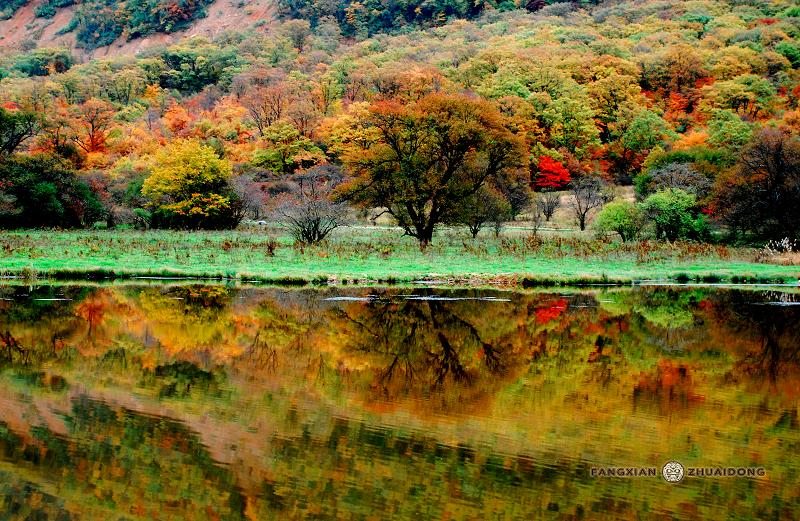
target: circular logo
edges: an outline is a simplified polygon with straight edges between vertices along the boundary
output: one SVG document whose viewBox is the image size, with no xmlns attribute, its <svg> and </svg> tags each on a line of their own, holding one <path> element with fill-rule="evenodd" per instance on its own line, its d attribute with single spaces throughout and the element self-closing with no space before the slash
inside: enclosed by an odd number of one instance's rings
<svg viewBox="0 0 800 521">
<path fill-rule="evenodd" d="M 670 461 L 665 464 L 662 470 L 662 474 L 664 479 L 668 482 L 673 483 L 677 483 L 681 481 L 684 477 L 684 467 L 681 463 L 674 461 Z"/>
</svg>

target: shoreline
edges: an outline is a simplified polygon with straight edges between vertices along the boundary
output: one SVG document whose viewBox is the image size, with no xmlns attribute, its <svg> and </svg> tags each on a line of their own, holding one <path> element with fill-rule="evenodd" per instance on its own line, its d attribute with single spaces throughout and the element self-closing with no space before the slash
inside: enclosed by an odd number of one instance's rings
<svg viewBox="0 0 800 521">
<path fill-rule="evenodd" d="M 393 228 L 349 229 L 336 234 L 324 245 L 298 246 L 280 228 L 268 231 L 173 232 L 169 231 L 55 231 L 33 230 L 0 233 L 0 279 L 84 281 L 146 280 L 252 283 L 285 286 L 372 286 L 417 285 L 512 288 L 574 286 L 626 286 L 645 283 L 674 284 L 688 283 L 777 284 L 797 285 L 800 267 L 759 261 L 758 250 L 697 243 L 637 243 L 602 242 L 586 238 L 541 237 L 533 240 L 523 232 L 510 232 L 499 238 L 489 235 L 472 240 L 451 230 L 438 236 L 434 245 L 422 252 L 412 239 L 399 237 Z"/>
<path fill-rule="evenodd" d="M 223 283 L 250 284 L 256 286 L 297 287 L 359 287 L 394 286 L 460 288 L 471 288 L 482 287 L 500 289 L 516 289 L 561 287 L 588 288 L 646 286 L 743 286 L 800 287 L 800 283 L 792 276 L 719 275 L 712 273 L 701 273 L 691 276 L 683 272 L 678 272 L 673 276 L 664 278 L 604 277 L 561 277 L 556 274 L 509 274 L 487 275 L 475 274 L 453 275 L 404 276 L 381 278 L 344 277 L 317 275 L 312 277 L 282 276 L 262 276 L 250 273 L 230 275 L 212 275 L 182 271 L 118 271 L 102 269 L 74 270 L 12 271 L 3 269 L 0 276 L 0 285 L 24 283 L 73 282 L 135 282 L 163 284 L 178 283 L 216 284 Z"/>
</svg>

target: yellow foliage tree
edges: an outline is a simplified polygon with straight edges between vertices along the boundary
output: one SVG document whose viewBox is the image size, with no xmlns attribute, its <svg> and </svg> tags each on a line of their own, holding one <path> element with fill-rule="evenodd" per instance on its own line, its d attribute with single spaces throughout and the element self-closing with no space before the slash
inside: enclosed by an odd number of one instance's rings
<svg viewBox="0 0 800 521">
<path fill-rule="evenodd" d="M 155 210 L 151 223 L 152 227 L 190 229 L 226 229 L 235 228 L 243 216 L 241 203 L 227 184 L 232 174 L 232 167 L 229 161 L 219 157 L 214 149 L 195 140 L 176 140 L 158 151 L 152 160 L 151 175 L 145 180 L 141 193 L 150 200 Z"/>
<path fill-rule="evenodd" d="M 177 140 L 160 149 L 154 156 L 151 174 L 145 181 L 142 188 L 142 193 L 154 202 L 159 202 L 165 198 L 177 201 L 189 198 L 194 194 L 205 194 L 221 190 L 232 173 L 232 166 L 227 160 L 219 158 L 215 150 L 194 140 Z"/>
</svg>

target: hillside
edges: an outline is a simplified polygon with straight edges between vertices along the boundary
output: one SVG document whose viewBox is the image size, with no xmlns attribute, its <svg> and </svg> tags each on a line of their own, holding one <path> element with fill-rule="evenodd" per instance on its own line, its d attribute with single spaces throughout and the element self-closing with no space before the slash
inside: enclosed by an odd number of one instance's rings
<svg viewBox="0 0 800 521">
<path fill-rule="evenodd" d="M 151 46 L 174 43 L 187 36 L 202 36 L 212 38 L 228 31 L 241 31 L 268 27 L 274 18 L 307 20 L 314 27 L 334 22 L 344 37 L 362 39 L 379 33 L 404 31 L 415 28 L 441 26 L 454 19 L 473 19 L 488 11 L 537 10 L 561 0 L 535 0 L 511 2 L 502 0 L 454 1 L 407 0 L 389 3 L 373 0 L 362 1 L 344 0 L 329 2 L 319 2 L 305 0 L 0 0 L 0 48 L 25 50 L 37 47 L 65 47 L 81 57 L 117 56 L 139 52 Z M 599 4 L 600 0 L 582 0 L 571 2 L 574 6 Z"/>
<path fill-rule="evenodd" d="M 186 37 L 200 36 L 213 38 L 227 31 L 236 31 L 268 26 L 275 16 L 274 0 L 211 0 L 183 1 L 175 4 L 155 1 L 65 0 L 17 0 L 18 7 L 12 11 L 14 1 L 0 3 L 9 5 L 0 11 L 6 13 L 6 19 L 0 18 L 0 48 L 22 50 L 37 47 L 66 47 L 76 56 L 94 58 L 134 54 L 150 47 L 175 43 Z"/>
</svg>

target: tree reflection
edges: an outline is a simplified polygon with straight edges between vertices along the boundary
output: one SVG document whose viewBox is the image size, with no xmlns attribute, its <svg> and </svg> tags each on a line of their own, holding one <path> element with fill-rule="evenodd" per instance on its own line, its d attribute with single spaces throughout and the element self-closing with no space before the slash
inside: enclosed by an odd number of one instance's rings
<svg viewBox="0 0 800 521">
<path fill-rule="evenodd" d="M 690 369 L 686 364 L 676 363 L 669 360 L 662 360 L 653 371 L 643 374 L 639 382 L 635 385 L 633 395 L 635 408 L 655 408 L 662 416 L 669 416 L 674 412 L 689 410 L 691 406 L 704 401 L 704 397 L 695 392 L 695 388 Z"/>
<path fill-rule="evenodd" d="M 735 372 L 753 379 L 764 379 L 774 384 L 783 378 L 800 376 L 800 306 L 793 305 L 796 298 L 782 293 L 772 292 L 747 293 L 730 291 L 716 294 L 710 300 L 716 323 L 725 325 L 734 335 L 750 341 L 750 347 L 735 364 Z"/>
<path fill-rule="evenodd" d="M 65 479 L 47 508 L 77 505 L 86 519 L 158 518 L 164 507 L 181 519 L 287 519 L 317 517 L 366 518 L 378 511 L 399 519 L 421 515 L 469 519 L 538 518 L 556 510 L 568 519 L 604 511 L 628 519 L 644 508 L 672 513 L 675 504 L 691 504 L 701 491 L 697 481 L 665 491 L 661 483 L 590 480 L 587 465 L 598 462 L 651 462 L 666 454 L 689 457 L 684 448 L 732 463 L 770 462 L 769 496 L 784 505 L 797 505 L 794 448 L 798 446 L 796 402 L 798 389 L 798 308 L 785 305 L 790 297 L 743 291 L 638 288 L 633 290 L 497 293 L 475 290 L 423 290 L 412 300 L 399 289 L 283 289 L 196 287 L 96 288 L 85 291 L 36 290 L 35 296 L 75 295 L 74 301 L 39 302 L 5 289 L 16 300 L 0 302 L 0 383 L 13 391 L 0 395 L 0 457 L 13 476 L 0 493 L 17 497 L 21 477 L 48 491 L 54 474 Z M 706 517 L 722 518 L 752 485 L 739 480 L 702 503 Z M 99 498 L 95 505 L 86 501 L 86 486 Z M 773 512 L 767 501 L 756 500 L 764 513 Z"/>
<path fill-rule="evenodd" d="M 373 370 L 371 389 L 384 399 L 395 400 L 405 396 L 412 397 L 430 396 L 432 392 L 443 396 L 450 392 L 457 392 L 462 399 L 470 397 L 476 399 L 523 369 L 528 360 L 521 350 L 514 351 L 511 337 L 504 332 L 492 331 L 492 322 L 485 322 L 485 314 L 491 314 L 494 321 L 509 323 L 514 306 L 470 301 L 410 300 L 388 294 L 383 294 L 369 303 L 344 306 L 331 312 L 338 330 L 337 336 L 345 338 L 343 350 L 357 356 L 359 363 L 365 363 Z M 445 403 L 456 402 L 456 396 L 445 399 Z"/>
<path fill-rule="evenodd" d="M 70 410 L 63 413 L 68 435 L 54 432 L 46 426 L 32 427 L 30 436 L 21 436 L 11 430 L 0 419 L 0 451 L 5 461 L 27 468 L 26 476 L 47 486 L 48 479 L 55 475 L 63 478 L 58 493 L 72 509 L 81 506 L 83 517 L 94 519 L 129 518 L 118 514 L 124 512 L 141 519 L 162 519 L 165 506 L 176 519 L 244 519 L 242 497 L 231 472 L 216 463 L 196 434 L 183 425 L 168 418 L 141 414 L 131 410 L 115 408 L 82 395 L 72 400 Z M 56 519 L 70 519 L 69 513 L 63 510 Z M 93 501 L 85 496 L 95 496 L 99 501 Z M 141 491 L 129 495 L 125 490 Z M 0 517 L 5 519 L 0 502 Z M 44 516 L 25 519 L 48 519 Z"/>
</svg>

